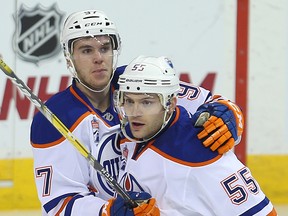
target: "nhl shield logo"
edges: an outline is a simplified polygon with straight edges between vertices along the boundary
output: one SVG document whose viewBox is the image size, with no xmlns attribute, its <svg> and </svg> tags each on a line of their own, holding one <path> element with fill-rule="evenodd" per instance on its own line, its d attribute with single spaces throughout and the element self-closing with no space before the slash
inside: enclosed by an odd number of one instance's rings
<svg viewBox="0 0 288 216">
<path fill-rule="evenodd" d="M 40 61 L 51 57 L 59 53 L 61 49 L 59 39 L 60 29 L 60 25 L 64 14 L 60 12 L 55 3 L 49 8 L 45 9 L 39 4 L 34 7 L 35 8 L 29 9 L 25 8 L 25 6 L 21 5 L 19 12 L 15 18 L 16 19 L 15 50 L 19 57 L 26 61 L 29 61 L 37 64 Z"/>
</svg>

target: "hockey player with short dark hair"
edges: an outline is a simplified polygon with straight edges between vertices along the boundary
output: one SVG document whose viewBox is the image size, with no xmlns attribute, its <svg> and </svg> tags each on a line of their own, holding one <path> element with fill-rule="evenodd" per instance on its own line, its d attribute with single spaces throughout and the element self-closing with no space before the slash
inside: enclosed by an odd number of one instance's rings
<svg viewBox="0 0 288 216">
<path fill-rule="evenodd" d="M 156 200 L 161 215 L 172 216 L 215 215 L 219 216 L 236 215 L 270 215 L 276 216 L 277 214 L 272 204 L 262 191 L 259 185 L 252 175 L 249 169 L 238 160 L 233 151 L 229 151 L 223 155 L 204 147 L 196 135 L 205 128 L 214 127 L 214 118 L 219 117 L 223 122 L 227 118 L 233 118 L 233 112 L 240 113 L 239 108 L 226 101 L 220 101 L 204 105 L 214 110 L 213 115 L 204 125 L 197 123 L 202 112 L 202 107 L 193 115 L 181 106 L 177 105 L 177 96 L 180 90 L 179 79 L 169 59 L 165 57 L 140 56 L 129 64 L 119 79 L 119 89 L 116 106 L 121 116 L 121 129 L 126 138 L 121 145 L 122 156 L 119 180 L 124 189 L 142 192 L 149 192 Z M 228 106 L 233 106 L 232 111 L 226 112 Z"/>
</svg>

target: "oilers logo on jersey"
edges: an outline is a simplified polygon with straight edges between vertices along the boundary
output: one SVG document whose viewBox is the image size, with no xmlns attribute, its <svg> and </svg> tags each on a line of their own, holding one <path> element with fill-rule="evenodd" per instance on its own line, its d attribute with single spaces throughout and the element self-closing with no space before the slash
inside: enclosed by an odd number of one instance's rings
<svg viewBox="0 0 288 216">
<path fill-rule="evenodd" d="M 140 184 L 135 177 L 131 174 L 126 172 L 121 178 L 120 181 L 119 180 L 121 186 L 127 191 L 144 191 L 144 190 L 141 186 Z"/>
</svg>

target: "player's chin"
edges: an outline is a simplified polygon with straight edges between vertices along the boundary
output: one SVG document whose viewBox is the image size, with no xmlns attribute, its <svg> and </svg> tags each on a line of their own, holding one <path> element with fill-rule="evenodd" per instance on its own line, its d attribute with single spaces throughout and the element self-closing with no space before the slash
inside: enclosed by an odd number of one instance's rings
<svg viewBox="0 0 288 216">
<path fill-rule="evenodd" d="M 143 138 L 143 132 L 140 130 L 136 129 L 132 129 L 131 131 L 133 135 L 134 138 L 141 139 Z"/>
<path fill-rule="evenodd" d="M 107 73 L 93 73 L 90 77 L 91 80 L 93 80 L 93 82 L 101 83 L 103 84 L 107 84 L 109 81 L 111 77 L 111 75 Z"/>
<path fill-rule="evenodd" d="M 99 91 L 104 89 L 109 83 L 109 80 L 95 80 L 94 82 L 90 84 L 92 87 L 94 89 Z"/>
</svg>

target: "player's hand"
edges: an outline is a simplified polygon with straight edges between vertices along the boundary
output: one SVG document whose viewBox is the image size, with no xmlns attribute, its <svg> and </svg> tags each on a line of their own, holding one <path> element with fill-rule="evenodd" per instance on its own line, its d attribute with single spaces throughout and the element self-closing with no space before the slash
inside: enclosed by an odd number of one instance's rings
<svg viewBox="0 0 288 216">
<path fill-rule="evenodd" d="M 220 155 L 228 151 L 235 145 L 235 141 L 239 141 L 243 132 L 244 120 L 242 112 L 238 106 L 231 102 L 226 100 L 220 100 L 216 102 L 208 103 L 204 104 L 199 107 L 193 117 L 196 127 L 202 126 L 203 130 L 197 135 L 200 140 L 202 140 L 204 146 L 206 147 L 210 146 L 210 149 L 213 151 L 217 150 Z"/>
<path fill-rule="evenodd" d="M 157 207 L 155 198 L 152 198 L 150 194 L 145 192 L 128 192 L 128 193 L 132 199 L 136 201 L 136 202 L 140 205 L 134 208 L 133 208 L 126 203 L 121 196 L 118 195 L 117 198 L 113 198 L 109 200 L 106 204 L 104 204 L 101 210 L 101 216 L 154 216 L 159 216 L 160 214 L 159 208 Z"/>
</svg>

